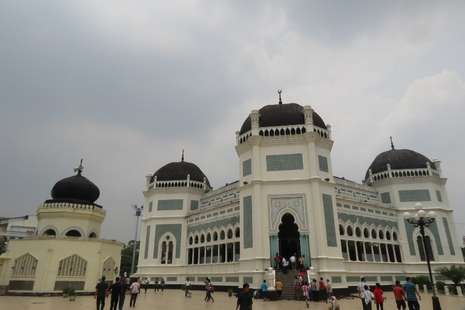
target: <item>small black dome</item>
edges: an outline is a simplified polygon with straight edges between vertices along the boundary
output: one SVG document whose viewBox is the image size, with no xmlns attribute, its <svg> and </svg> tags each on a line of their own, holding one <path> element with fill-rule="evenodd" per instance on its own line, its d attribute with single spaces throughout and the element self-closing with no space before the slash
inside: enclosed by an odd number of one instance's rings
<svg viewBox="0 0 465 310">
<path fill-rule="evenodd" d="M 371 164 L 366 173 L 365 179 L 368 179 L 369 175 L 370 168 L 373 174 L 387 170 L 387 166 L 388 162 L 391 166 L 391 169 L 408 169 L 427 168 L 427 163 L 430 163 L 431 167 L 435 168 L 433 162 L 425 156 L 419 153 L 412 150 L 406 149 L 394 149 L 387 151 L 383 152 L 378 155 Z"/>
<path fill-rule="evenodd" d="M 279 126 L 305 124 L 304 109 L 301 105 L 294 103 L 287 103 L 285 104 L 281 104 L 267 105 L 263 107 L 259 110 L 259 126 L 262 127 Z M 315 112 L 313 112 L 313 122 L 315 126 L 326 129 L 326 126 L 322 118 Z M 240 134 L 242 134 L 250 130 L 251 130 L 251 120 L 249 115 L 244 122 L 240 130 Z"/>
<path fill-rule="evenodd" d="M 100 194 L 99 188 L 92 182 L 85 177 L 78 173 L 79 174 L 69 177 L 65 178 L 57 182 L 53 187 L 51 192 L 52 200 L 50 201 L 60 202 L 83 203 L 88 203 L 93 204 L 98 198 Z"/>
<path fill-rule="evenodd" d="M 152 182 L 155 176 L 157 177 L 157 181 L 167 181 L 182 180 L 186 180 L 189 173 L 190 177 L 190 180 L 198 181 L 199 182 L 203 182 L 205 177 L 208 186 L 210 187 L 209 180 L 198 166 L 192 163 L 184 161 L 178 162 L 172 162 L 165 165 L 159 169 L 154 173 L 152 177 Z"/>
</svg>

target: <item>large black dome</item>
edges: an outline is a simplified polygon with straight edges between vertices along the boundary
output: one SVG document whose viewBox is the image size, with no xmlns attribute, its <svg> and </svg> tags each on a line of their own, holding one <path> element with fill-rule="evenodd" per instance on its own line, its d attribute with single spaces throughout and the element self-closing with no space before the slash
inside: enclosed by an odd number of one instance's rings
<svg viewBox="0 0 465 310">
<path fill-rule="evenodd" d="M 281 104 L 267 105 L 263 107 L 259 110 L 259 126 L 262 127 L 279 126 L 305 124 L 304 109 L 301 105 L 294 103 L 287 103 L 285 104 Z M 326 129 L 326 126 L 322 118 L 315 112 L 313 112 L 313 122 L 315 126 Z M 240 130 L 240 134 L 244 133 L 251 130 L 251 120 L 249 115 L 242 125 Z"/>
<path fill-rule="evenodd" d="M 435 168 L 433 162 L 425 156 L 419 153 L 412 150 L 406 149 L 391 149 L 391 150 L 380 153 L 374 160 L 369 167 L 366 174 L 365 179 L 368 179 L 369 175 L 370 168 L 373 174 L 387 170 L 387 164 L 391 164 L 391 169 L 408 169 L 427 168 L 427 163 L 429 163 L 433 169 Z"/>
<path fill-rule="evenodd" d="M 172 162 L 165 165 L 159 169 L 153 174 L 152 178 L 152 182 L 156 175 L 158 181 L 167 181 L 182 180 L 186 180 L 189 173 L 190 177 L 190 180 L 198 181 L 199 182 L 203 182 L 205 177 L 208 186 L 210 187 L 209 180 L 198 166 L 192 163 L 184 161 L 178 162 Z"/>
<path fill-rule="evenodd" d="M 65 178 L 57 182 L 53 187 L 51 193 L 52 201 L 59 202 L 84 203 L 88 203 L 93 204 L 98 198 L 100 194 L 99 188 L 92 182 L 85 177 L 78 173 L 79 174 L 69 177 Z"/>
</svg>

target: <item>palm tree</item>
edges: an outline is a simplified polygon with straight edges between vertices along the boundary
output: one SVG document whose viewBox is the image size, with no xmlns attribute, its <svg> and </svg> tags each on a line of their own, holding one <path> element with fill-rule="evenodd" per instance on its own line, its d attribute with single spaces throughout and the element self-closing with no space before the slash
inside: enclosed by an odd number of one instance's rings
<svg viewBox="0 0 465 310">
<path fill-rule="evenodd" d="M 452 265 L 451 267 L 444 267 L 437 270 L 439 274 L 453 282 L 455 286 L 458 286 L 461 282 L 465 280 L 465 267 L 461 266 Z"/>
</svg>

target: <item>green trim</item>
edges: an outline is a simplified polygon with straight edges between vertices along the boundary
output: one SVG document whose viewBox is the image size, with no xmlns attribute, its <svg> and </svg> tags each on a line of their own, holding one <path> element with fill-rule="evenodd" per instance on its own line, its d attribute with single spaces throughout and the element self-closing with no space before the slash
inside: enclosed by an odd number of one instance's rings
<svg viewBox="0 0 465 310">
<path fill-rule="evenodd" d="M 439 233 L 437 221 L 435 221 L 427 228 L 429 228 L 433 235 L 435 239 L 436 244 L 438 253 L 440 255 L 444 255 L 442 244 Z"/>
<path fill-rule="evenodd" d="M 331 247 L 337 247 L 337 242 L 335 224 L 334 214 L 333 207 L 333 203 L 332 196 L 327 194 L 323 194 L 322 196 L 324 212 L 324 217 L 326 229 L 326 233 L 327 245 Z"/>
<path fill-rule="evenodd" d="M 243 212 L 244 230 L 243 234 L 244 242 L 244 248 L 252 248 L 253 246 L 253 231 L 252 200 L 252 196 L 247 196 L 243 198 Z"/>
<path fill-rule="evenodd" d="M 354 224 L 359 223 L 357 224 L 363 225 L 363 224 L 379 226 L 378 225 L 385 227 L 399 228 L 397 222 L 393 221 L 383 220 L 378 218 L 374 218 L 344 213 L 338 212 L 338 216 L 339 220 L 344 221 L 342 222 L 350 221 Z"/>
<path fill-rule="evenodd" d="M 430 193 L 428 189 L 420 189 L 416 190 L 399 190 L 399 196 L 400 202 L 416 202 L 427 201 L 431 201 L 431 198 Z"/>
<path fill-rule="evenodd" d="M 252 284 L 253 282 L 253 277 L 251 276 L 244 276 L 243 279 L 243 283 L 245 283 Z"/>
<path fill-rule="evenodd" d="M 404 219 L 405 226 L 406 232 L 406 237 L 408 241 L 410 255 L 414 256 L 416 254 L 413 237 L 413 232 L 415 228 L 413 225 L 408 223 L 406 219 Z"/>
<path fill-rule="evenodd" d="M 273 171 L 296 170 L 303 170 L 303 157 L 301 153 L 295 154 L 289 154 L 271 155 L 267 155 L 266 158 L 267 171 Z"/>
<path fill-rule="evenodd" d="M 157 210 L 161 211 L 172 210 L 182 210 L 183 208 L 183 200 L 181 199 L 171 199 L 167 200 L 158 200 L 157 205 Z"/>
<path fill-rule="evenodd" d="M 225 280 L 225 282 L 236 283 L 240 282 L 239 281 L 239 277 L 226 277 Z"/>
<path fill-rule="evenodd" d="M 450 252 L 451 255 L 455 255 L 455 249 L 450 231 L 447 218 L 443 217 L 442 219 L 444 228 L 445 228 L 446 235 Z"/>
<path fill-rule="evenodd" d="M 318 154 L 319 170 L 325 172 L 329 172 L 328 159 L 326 157 L 319 155 Z"/>
<path fill-rule="evenodd" d="M 242 164 L 243 172 L 243 176 L 247 176 L 252 174 L 252 164 L 251 159 L 246 159 L 248 160 L 243 161 L 243 166 Z"/>
<path fill-rule="evenodd" d="M 197 210 L 199 207 L 199 201 L 197 200 L 191 200 L 190 203 L 190 210 Z"/>
<path fill-rule="evenodd" d="M 182 239 L 181 241 L 181 236 L 182 224 L 159 224 L 155 226 L 155 230 L 154 251 L 153 258 L 158 258 L 158 247 L 161 236 L 168 232 L 174 235 L 174 236 L 176 243 L 176 251 L 175 256 L 176 258 L 180 258 L 180 250 Z"/>
<path fill-rule="evenodd" d="M 193 233 L 200 231 L 206 231 L 210 229 L 212 230 L 216 228 L 224 228 L 229 225 L 234 226 L 240 222 L 240 218 L 239 215 L 235 215 L 237 216 L 234 216 L 219 220 L 207 223 L 205 223 L 193 225 L 188 226 L 187 230 L 188 234 Z"/>
</svg>

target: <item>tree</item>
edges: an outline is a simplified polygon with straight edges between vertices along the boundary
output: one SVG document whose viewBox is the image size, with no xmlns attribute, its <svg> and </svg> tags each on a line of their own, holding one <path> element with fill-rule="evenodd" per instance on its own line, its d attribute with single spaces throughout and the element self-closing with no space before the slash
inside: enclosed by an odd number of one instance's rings
<svg viewBox="0 0 465 310">
<path fill-rule="evenodd" d="M 120 272 L 121 276 L 125 271 L 129 276 L 131 273 L 131 267 L 132 257 L 134 245 L 134 240 L 130 240 L 123 248 L 121 252 L 121 259 Z M 139 252 L 140 243 L 141 242 L 137 241 L 136 248 L 135 260 L 136 268 L 137 270 L 137 267 Z"/>
<path fill-rule="evenodd" d="M 465 267 L 461 266 L 452 265 L 451 267 L 444 267 L 437 270 L 442 276 L 450 280 L 454 283 L 455 286 L 458 286 L 461 282 L 465 280 Z"/>
</svg>

